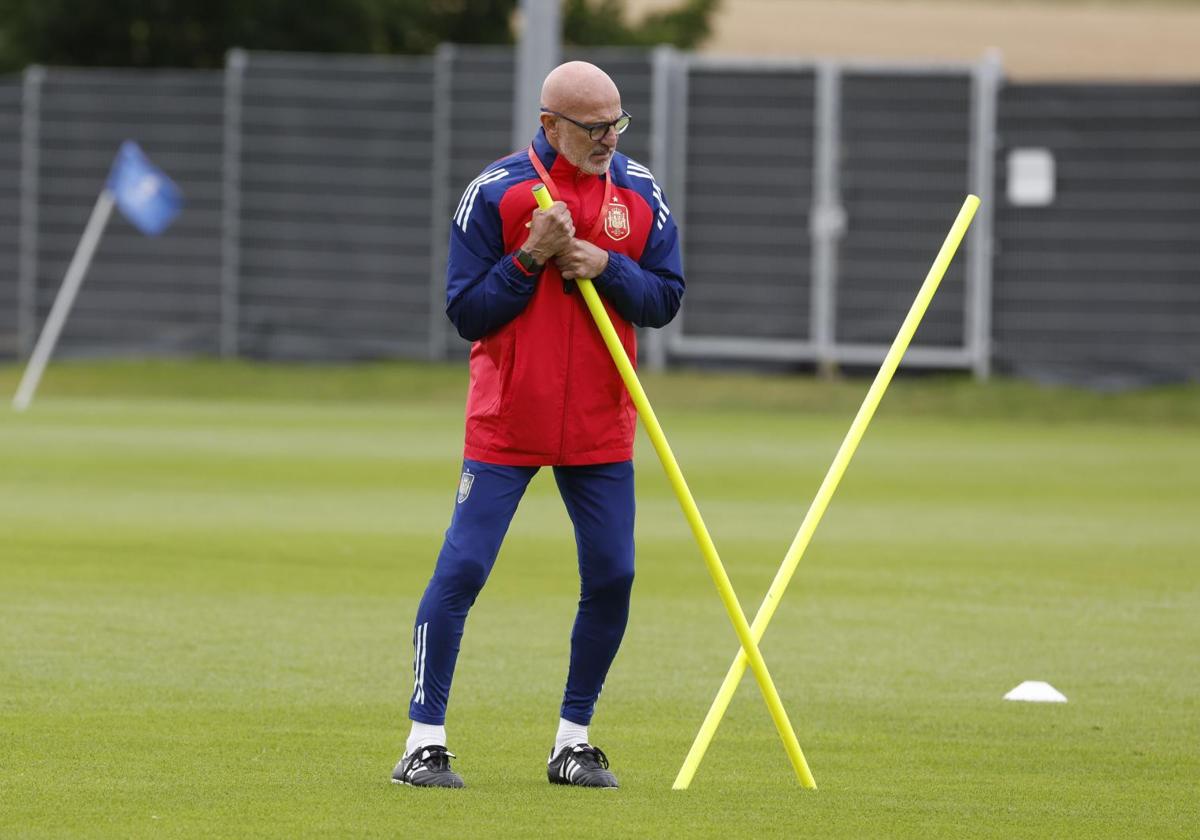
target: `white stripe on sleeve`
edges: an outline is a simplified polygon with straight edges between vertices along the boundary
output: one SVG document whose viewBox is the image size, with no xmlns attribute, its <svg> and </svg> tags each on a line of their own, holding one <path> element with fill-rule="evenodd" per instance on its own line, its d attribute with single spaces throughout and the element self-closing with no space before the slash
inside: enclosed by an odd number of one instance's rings
<svg viewBox="0 0 1200 840">
<path fill-rule="evenodd" d="M 460 200 L 459 207 L 455 216 L 455 221 L 465 233 L 475 199 L 483 186 L 500 180 L 509 173 L 505 168 L 484 174 L 470 184 Z"/>
</svg>

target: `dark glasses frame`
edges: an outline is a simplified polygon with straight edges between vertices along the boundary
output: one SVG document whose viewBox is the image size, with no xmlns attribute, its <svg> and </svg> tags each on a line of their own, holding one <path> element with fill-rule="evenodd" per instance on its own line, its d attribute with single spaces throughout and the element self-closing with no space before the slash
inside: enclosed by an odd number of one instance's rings
<svg viewBox="0 0 1200 840">
<path fill-rule="evenodd" d="M 616 134 L 621 135 L 629 126 L 633 117 L 622 108 L 620 117 L 612 121 L 588 124 L 579 121 L 559 112 L 543 107 L 539 111 L 562 118 L 587 132 L 589 137 L 593 141 L 600 141 L 605 137 L 610 129 L 614 130 Z"/>
</svg>

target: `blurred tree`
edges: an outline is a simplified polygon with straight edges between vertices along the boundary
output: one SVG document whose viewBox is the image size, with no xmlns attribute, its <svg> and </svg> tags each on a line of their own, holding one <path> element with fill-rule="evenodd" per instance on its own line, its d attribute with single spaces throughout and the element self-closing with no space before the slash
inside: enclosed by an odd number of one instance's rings
<svg viewBox="0 0 1200 840">
<path fill-rule="evenodd" d="M 670 44 L 683 48 L 697 47 L 710 33 L 710 19 L 721 0 L 681 0 L 676 7 L 645 15 L 640 22 L 632 24 L 625 22 L 625 0 L 565 0 L 563 11 L 564 41 L 578 45 L 642 45 Z"/>
<path fill-rule="evenodd" d="M 144 66 L 219 67 L 229 47 L 324 52 L 390 53 L 421 53 L 431 51 L 439 42 L 478 43 L 511 43 L 511 18 L 519 0 L 104 0 L 98 3 L 75 0 L 0 0 L 0 69 L 13 70 L 31 63 L 89 66 Z M 635 26 L 625 22 L 625 0 L 564 0 L 564 38 L 571 44 L 649 44 L 666 42 L 687 48 L 708 34 L 708 18 L 719 0 L 681 0 L 677 8 L 651 14 Z"/>
<path fill-rule="evenodd" d="M 229 47 L 325 52 L 414 53 L 431 51 L 441 40 L 468 43 L 510 43 L 509 22 L 516 0 L 108 0 L 82 3 L 77 0 L 0 0 L 0 65 L 9 70 L 33 63 L 92 66 L 156 66 L 219 67 Z"/>
</svg>

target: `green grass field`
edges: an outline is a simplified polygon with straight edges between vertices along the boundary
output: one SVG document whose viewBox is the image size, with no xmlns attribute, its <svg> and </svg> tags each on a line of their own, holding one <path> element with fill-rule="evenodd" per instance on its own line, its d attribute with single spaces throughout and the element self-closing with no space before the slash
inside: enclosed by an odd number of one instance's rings
<svg viewBox="0 0 1200 840">
<path fill-rule="evenodd" d="M 0 837 L 536 837 L 1196 837 L 1200 808 L 1200 388 L 1109 396 L 945 379 L 903 379 L 889 392 L 762 646 L 821 789 L 798 787 L 752 680 L 745 681 L 690 791 L 671 792 L 671 783 L 737 644 L 651 448 L 639 439 L 638 579 L 627 638 L 591 728 L 623 783 L 618 792 L 550 788 L 543 767 L 556 721 L 577 583 L 570 527 L 547 470 L 531 484 L 490 583 L 470 617 L 448 723 L 467 791 L 420 791 L 387 783 L 407 730 L 411 620 L 448 520 L 458 479 L 465 372 L 459 367 L 369 366 L 342 369 L 189 363 L 57 364 L 28 415 L 0 415 Z M 646 380 L 652 398 L 748 613 L 754 613 L 869 383 L 691 374 Z M 1005 703 L 1001 695 L 1025 679 L 1048 680 L 1070 697 L 1068 705 Z M 0 367 L 0 392 L 12 394 L 19 370 Z"/>
</svg>

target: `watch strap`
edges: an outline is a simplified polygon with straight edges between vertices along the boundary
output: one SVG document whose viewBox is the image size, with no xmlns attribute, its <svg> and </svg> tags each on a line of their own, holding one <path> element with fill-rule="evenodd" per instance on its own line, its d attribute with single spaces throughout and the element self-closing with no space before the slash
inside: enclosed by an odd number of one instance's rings
<svg viewBox="0 0 1200 840">
<path fill-rule="evenodd" d="M 537 261 L 535 257 L 529 252 L 521 248 L 516 253 L 515 258 L 520 265 L 526 272 L 531 274 L 538 273 L 544 268 L 544 264 Z"/>
</svg>

